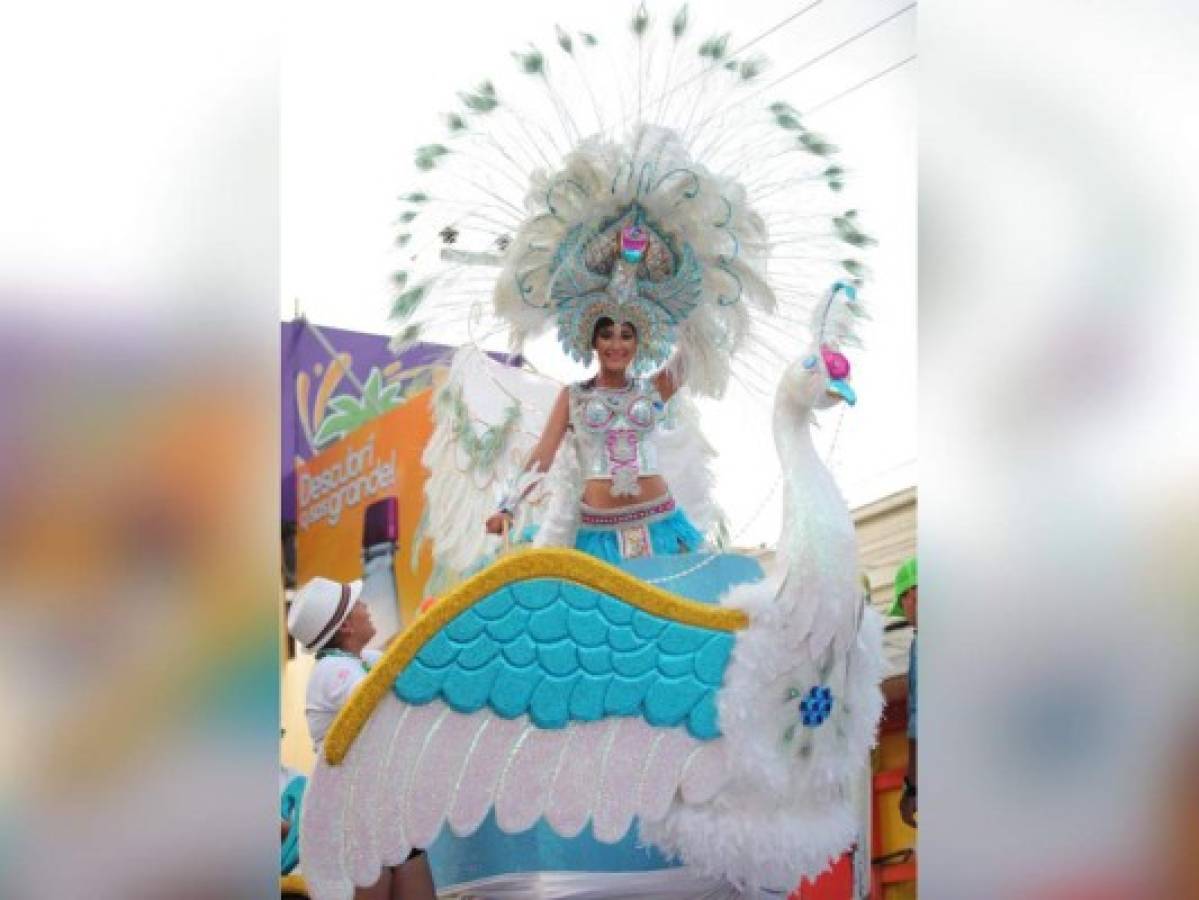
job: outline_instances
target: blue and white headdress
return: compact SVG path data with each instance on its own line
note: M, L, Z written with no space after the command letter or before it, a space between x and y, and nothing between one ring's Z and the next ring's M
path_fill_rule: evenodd
M602 319L633 324L638 336L638 353L633 365L637 371L646 371L664 363L675 342L677 326L683 322L702 298L702 269L689 245L672 249L670 239L645 222L643 210L636 204L616 221L577 225L559 244L550 268L550 284L547 292L556 309L559 340L565 352L581 363L590 364L592 356L591 340L597 323Z
M719 397L732 376L765 389L801 339L797 332L834 281L859 282L865 271L855 252L872 241L857 228L856 213L837 204L845 173L832 159L837 149L809 129L789 103L760 96L765 59L730 57L728 35L705 40L688 56L689 23L685 7L659 34L642 6L630 21L634 55L614 64L592 33L557 31L557 59L534 49L515 54L518 72L501 90L492 80L459 95L461 108L447 115L448 140L420 147L415 161L426 182L404 198L399 243L407 258L392 316L403 326L395 344L433 336L438 326L507 329L512 351L520 351L528 339L553 328L565 353L581 363L590 362L593 327L603 316L636 325L639 343L635 367L642 373L662 364L676 348L686 360L686 384L696 393ZM635 262L622 256L621 235L635 227L646 244Z

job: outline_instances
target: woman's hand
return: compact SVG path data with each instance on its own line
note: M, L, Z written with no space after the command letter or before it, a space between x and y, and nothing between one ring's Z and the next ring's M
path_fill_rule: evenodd
M506 533L511 526L512 522L512 515L506 512L501 511L495 513L486 520L485 524L485 528L488 534L502 535Z

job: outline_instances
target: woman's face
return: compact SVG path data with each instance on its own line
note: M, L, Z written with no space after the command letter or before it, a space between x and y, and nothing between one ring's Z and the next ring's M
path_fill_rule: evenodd
M636 353L637 341L636 331L628 322L619 325L606 323L597 328L594 345L599 358L601 369L612 372L624 372L632 362Z

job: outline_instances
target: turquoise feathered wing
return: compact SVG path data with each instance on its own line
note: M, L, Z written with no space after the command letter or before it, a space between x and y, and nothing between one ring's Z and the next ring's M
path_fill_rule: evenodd
M458 713L471 714L487 709L506 719L524 715L539 729L563 729L573 722L598 722L606 717L637 716L653 727L681 727L699 741L719 737L715 700L733 645L733 632L678 622L667 615L651 613L608 593L558 578L539 578L505 586L461 612L424 645L395 682L395 693L405 702L416 706L439 699Z

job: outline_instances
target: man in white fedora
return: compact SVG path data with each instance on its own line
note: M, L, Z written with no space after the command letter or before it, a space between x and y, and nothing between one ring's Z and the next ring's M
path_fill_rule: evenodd
M384 651L364 649L376 633L367 605L361 601L362 581L343 583L316 576L297 592L288 617L288 632L318 658L307 687L305 711L308 727L318 755L324 738L336 715L371 666L379 660ZM355 900L434 900L435 892L427 859L422 850L414 850L406 863L384 869L378 882L369 888L356 888Z
M376 633L366 604L359 601L362 590L361 580L346 584L316 576L297 592L288 617L288 632L318 658L307 687L305 712L310 735L318 754L325 735L337 713L370 666L376 663L382 654L378 651L363 649Z

